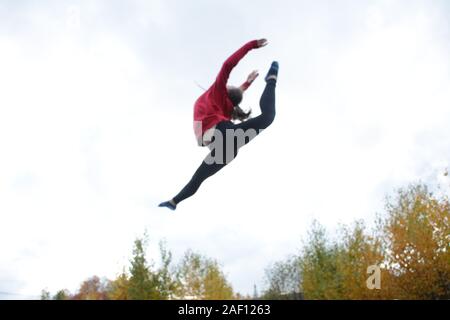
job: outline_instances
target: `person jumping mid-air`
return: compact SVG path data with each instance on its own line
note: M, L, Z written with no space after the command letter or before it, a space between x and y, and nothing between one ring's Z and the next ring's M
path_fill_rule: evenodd
M264 39L248 42L225 61L213 85L202 95L197 100L194 107L194 130L199 146L206 146L211 150L186 186L171 200L161 203L158 207L166 207L174 211L180 202L194 195L205 180L215 174L233 160L237 155L239 149L250 141L262 131L271 125L275 117L275 91L279 66L277 61L273 62L265 78L266 84L260 100L261 115L249 119L250 112L246 113L239 106L242 100L244 91L248 88L258 75L256 71L252 72L245 83L239 87L228 86L227 82L232 70L250 50L263 47L269 43ZM231 121L241 121L237 125Z

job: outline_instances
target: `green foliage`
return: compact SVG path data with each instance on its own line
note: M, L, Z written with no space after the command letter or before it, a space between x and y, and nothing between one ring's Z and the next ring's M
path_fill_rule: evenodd
M40 301L41 300L51 300L51 295L49 291L45 289L41 291Z
M160 242L160 247L161 267L157 272L158 286L158 290L160 295L160 299L172 299L176 297L179 290L179 282L177 278L176 271L172 267L172 253L168 250L167 250L165 242Z
M129 291L130 283L129 278L125 271L123 271L115 280L111 281L110 288L110 290L108 294L108 298L111 300L130 300Z
M342 226L339 231L341 235L337 244L337 251L336 270L339 292L335 292L335 298L342 299L379 299L383 297L378 290L368 290L366 282L368 277L367 268L374 265L381 266L383 262L383 257L379 240L368 234L362 222L357 222L351 227Z
M146 235L144 238L134 240L133 254L128 272L124 271L114 280L101 279L95 276L83 282L76 294L72 295L66 290L59 291L53 299L94 300L154 300L177 299L214 299L221 300L233 298L233 291L219 265L216 261L190 251L186 252L182 261L175 267L172 263L172 254L166 247L165 242L160 242L160 258L161 264L158 269L153 270L153 261L148 261L146 255ZM43 297L48 297L43 293Z
M415 185L399 191L395 197L386 199L386 213L379 217L375 229L368 232L363 222L359 221L349 226L340 226L333 241L329 238L325 229L317 222L313 223L300 251L284 260L275 263L266 270L266 287L260 298L268 299L450 299L450 203L447 197L438 197L429 192L426 186ZM135 241L128 271L124 271L113 281L93 277L83 282L75 295L71 295L67 290L60 290L52 298L56 300L77 299L113 300L179 299L251 299L234 292L217 261L188 250L177 265L173 265L172 255L164 242L160 243L160 267L156 269L152 260L147 260L146 251L147 237ZM371 290L367 287L368 271L369 266L378 266L381 273L381 288ZM41 296L43 300L50 299L50 292L43 290ZM255 287L253 298L259 298Z
M66 290L60 290L54 295L52 299L55 300L66 300L70 299L70 292Z
M368 232L362 222L356 222L351 227L341 226L338 230L337 241L332 241L328 238L325 230L318 222L314 222L302 250L298 256L277 263L265 274L269 284L263 296L273 299L286 299L288 295L294 293L296 285L306 299L450 299L450 204L447 197L438 198L428 191L427 186L415 185L399 191L395 198L389 198L386 203L386 214L378 219L377 227L372 233ZM369 266L378 266L381 271L381 289L371 290L367 286L367 280L369 276L367 272ZM293 260L301 266L296 270L292 268ZM289 270L294 270L297 276L292 276Z
M267 288L262 296L263 299L274 300L297 300L302 298L300 271L300 260L298 256L293 256L284 261L276 262L270 267L266 269L265 274ZM257 292L253 295L257 297Z
M183 259L178 268L178 276L180 283L180 291L181 297L188 299L219 300L233 299L233 291L231 286L226 279L217 262L192 251L185 252L185 254Z
M135 242L133 252L133 257L131 261L129 284L128 289L128 297L132 300L150 300L154 299L157 300L162 299L162 296L158 290L159 280L156 273L152 272L147 262L145 253L146 243L146 239L137 239Z
M305 298L310 299L332 299L338 297L340 290L340 278L337 272L337 265L338 247L333 243L329 243L325 230L318 222L314 222L311 230L309 233L309 240L304 246L300 261L300 267L302 274L302 285L304 292Z

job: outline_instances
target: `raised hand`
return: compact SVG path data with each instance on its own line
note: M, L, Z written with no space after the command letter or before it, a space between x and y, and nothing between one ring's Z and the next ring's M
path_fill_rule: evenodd
M247 79L247 81L250 85L259 75L259 74L257 70L256 70L251 73L249 75Z
M258 44L258 48L261 48L267 45L268 44L268 40L266 39L259 39L261 40L257 40Z

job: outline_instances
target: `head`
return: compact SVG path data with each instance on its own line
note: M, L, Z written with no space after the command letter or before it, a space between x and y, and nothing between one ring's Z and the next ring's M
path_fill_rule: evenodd
M234 107L232 114L232 119L235 120L243 121L249 118L249 117L251 113L251 109L250 111L246 113L239 105L242 101L243 97L243 90L240 88L232 86L227 86L227 88L228 96Z
M242 89L237 87L231 86L227 86L227 90L229 99L230 99L233 104L233 106L238 106L241 102L243 98L243 93Z

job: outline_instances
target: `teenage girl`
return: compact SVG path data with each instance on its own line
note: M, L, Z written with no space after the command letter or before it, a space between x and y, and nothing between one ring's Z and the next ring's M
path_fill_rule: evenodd
M186 186L171 200L161 203L158 207L166 207L174 211L180 202L194 195L204 181L215 174L233 160L237 155L239 148L246 144L263 130L270 126L275 117L275 91L279 66L277 61L273 62L265 78L266 85L260 100L261 115L253 118L249 118L251 112L245 113L239 106L243 98L243 94L259 74L256 71L252 72L245 83L239 87L228 86L227 81L232 70L250 50L265 47L268 43L266 39L252 41L246 44L225 61L213 85L202 95L198 98L194 106L194 130L199 146L208 146L211 150ZM238 124L231 121L240 121ZM239 138L243 135L244 139Z

